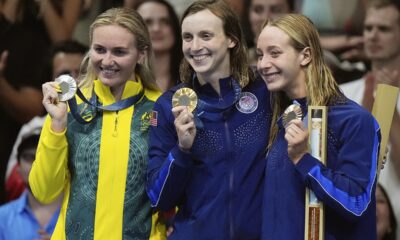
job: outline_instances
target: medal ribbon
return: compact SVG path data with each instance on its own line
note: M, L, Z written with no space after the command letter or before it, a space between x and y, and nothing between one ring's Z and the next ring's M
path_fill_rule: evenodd
M79 98L84 102L91 106L96 110L94 116L94 117L89 120L84 119L78 112L78 106L75 97L71 98L68 102L70 109L72 115L79 123L84 124L90 123L96 116L96 112L99 110L100 111L118 111L129 107L133 105L139 101L143 97L144 93L144 89L141 90L137 95L124 99L112 104L105 106L99 105L98 103L96 94L93 92L92 97L89 102L80 90L78 87L76 93Z
M241 93L241 88L237 81L232 77L230 77L231 83L233 89L233 97L231 97L231 101L224 101L219 103L213 104L208 103L205 101L199 98L198 99L197 107L196 107L194 115L195 116L194 120L197 128L203 128L203 124L200 118L207 119L212 121L216 121L222 118L222 113L231 107L240 99ZM197 74L193 74L192 79L192 86L195 86L194 82ZM228 96L232 94L227 94L229 100Z

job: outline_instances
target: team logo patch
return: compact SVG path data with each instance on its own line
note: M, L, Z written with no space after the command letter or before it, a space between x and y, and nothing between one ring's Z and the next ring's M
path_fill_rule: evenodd
M257 97L253 94L249 92L242 92L238 102L236 103L236 107L240 112L245 113L247 114L252 113L257 109L258 105L258 101Z

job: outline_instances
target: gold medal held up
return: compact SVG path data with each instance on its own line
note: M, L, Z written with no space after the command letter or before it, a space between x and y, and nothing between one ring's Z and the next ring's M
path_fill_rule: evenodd
M172 98L172 105L173 107L180 106L186 106L188 107L190 112L194 112L192 111L196 108L198 99L196 94L192 89L188 88L179 88L174 94Z
M282 116L283 125L286 129L286 127L289 123L291 120L296 119L302 120L303 114L300 105L296 104L293 104L288 107L287 107Z
M76 80L69 75L61 75L55 79L55 82L59 84L58 94L59 100L60 101L67 101L72 98L73 98L77 90Z

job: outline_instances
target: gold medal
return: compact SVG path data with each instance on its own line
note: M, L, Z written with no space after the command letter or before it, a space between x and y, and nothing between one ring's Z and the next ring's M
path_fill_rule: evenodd
M302 120L303 114L300 105L296 104L293 104L288 107L287 107L282 116L283 126L286 128L287 125L291 120L296 119Z
M72 98L73 98L77 90L76 80L69 75L61 75L55 79L55 82L59 84L58 94L59 100L60 101L67 101Z
M179 88L174 94L172 98L172 105L173 107L180 106L186 106L188 107L190 112L194 112L192 111L196 108L198 99L196 94L192 89L188 88Z

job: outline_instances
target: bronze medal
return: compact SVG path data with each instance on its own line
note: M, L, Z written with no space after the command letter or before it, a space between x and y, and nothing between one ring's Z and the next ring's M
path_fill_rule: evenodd
M180 106L186 106L188 107L190 112L194 112L192 111L196 108L198 99L196 94L192 89L188 88L179 88L174 94L172 98L172 105L173 107Z
M55 79L55 82L58 83L60 88L58 93L59 101L67 101L72 98L73 98L77 90L76 80L69 75L61 75Z
M303 114L300 105L296 104L293 104L288 107L287 107L282 116L282 119L283 125L286 129L286 127L291 120L296 119L302 120Z

